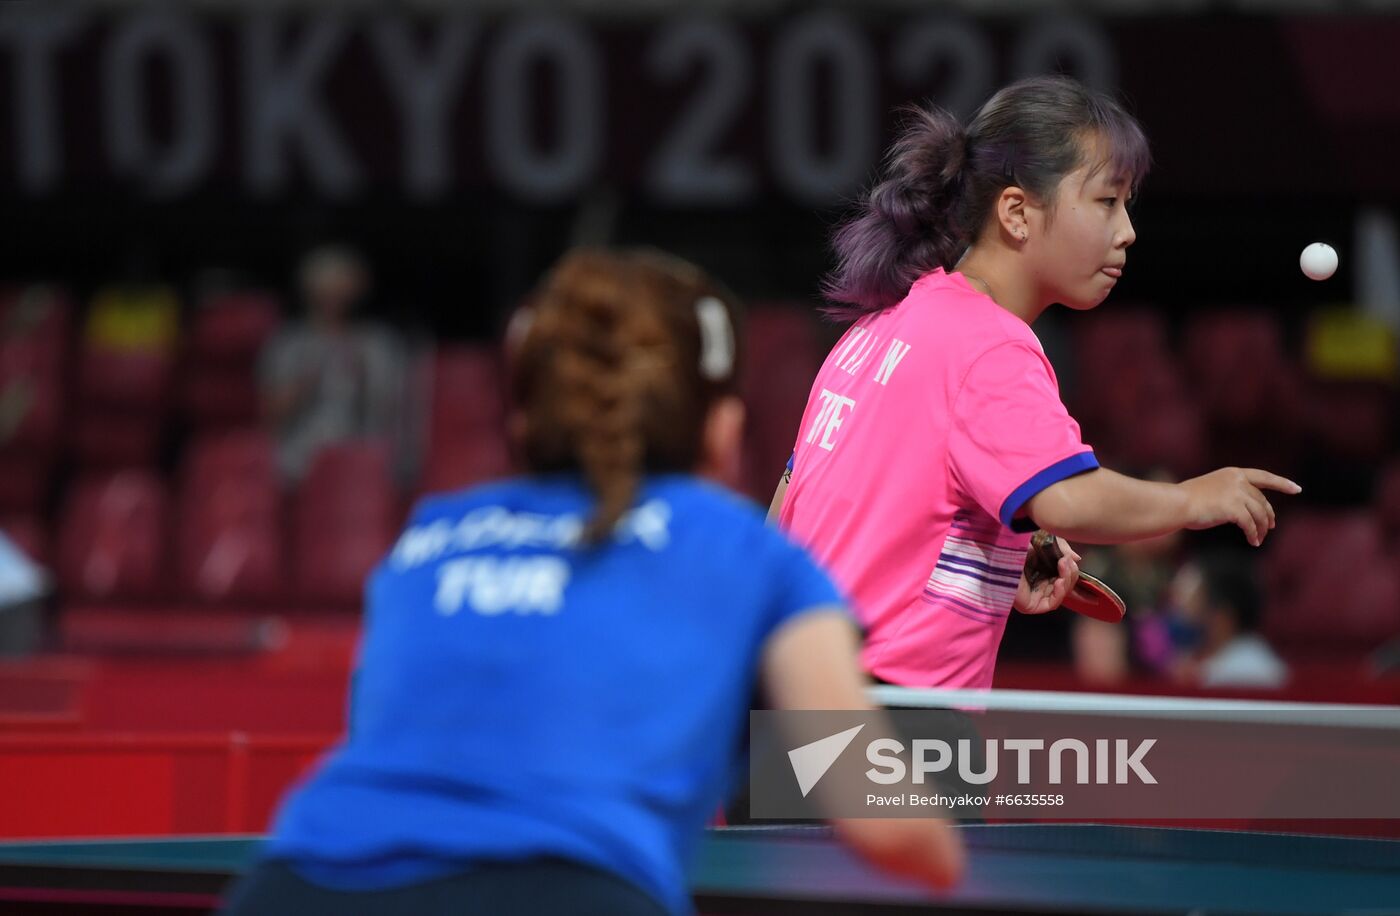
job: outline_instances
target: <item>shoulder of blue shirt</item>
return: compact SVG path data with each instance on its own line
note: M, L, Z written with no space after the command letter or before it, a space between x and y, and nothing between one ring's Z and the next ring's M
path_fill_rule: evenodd
M561 473L537 475L521 475L472 486L464 489L426 494L414 503L409 515L409 525L428 516L433 518L471 510L476 507L534 497L556 494L564 501L572 497L581 498L581 508L590 500L585 485L579 474ZM726 488L696 475L676 473L665 473L645 476L638 489L638 499L645 499L647 494L659 495L669 493L685 498L691 495L712 500L714 507L762 523L764 519L764 511L755 504Z

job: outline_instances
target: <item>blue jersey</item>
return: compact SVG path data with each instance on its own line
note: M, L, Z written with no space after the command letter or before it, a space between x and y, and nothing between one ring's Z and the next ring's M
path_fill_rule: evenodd
M553 855L599 867L629 879L677 912L689 910L684 870L705 825L722 801L743 739L761 648L773 631L803 611L842 604L835 587L804 553L767 524L754 506L691 476L649 477L611 542L590 550L576 545L594 501L577 476L526 478L430 499L419 506L397 545L371 576L348 737L283 805L266 855L289 861L312 881L342 887L381 887L421 880L487 862Z

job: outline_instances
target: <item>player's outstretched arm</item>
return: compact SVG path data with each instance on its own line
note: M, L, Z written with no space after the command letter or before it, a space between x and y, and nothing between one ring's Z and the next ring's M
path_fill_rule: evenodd
M832 608L830 614L818 609L795 618L771 636L763 652L762 674L769 699L780 709L874 709L865 696L867 680L859 665L859 636L849 616L841 608ZM889 873L917 880L935 889L945 889L956 883L964 870L964 854L961 841L943 819L833 819L838 836L863 858Z
M791 469L785 469L776 488L768 510L767 519L770 523L776 523L777 519L782 508L786 493L792 474Z
M1027 511L1038 526L1071 541L1106 544L1142 539L1185 528L1202 529L1224 524L1237 524L1252 545L1259 546L1275 524L1274 510L1264 491L1273 491L1291 495L1302 491L1296 483L1266 471L1249 468L1225 468L1176 484L1139 480L1102 468L1054 483L1027 501Z

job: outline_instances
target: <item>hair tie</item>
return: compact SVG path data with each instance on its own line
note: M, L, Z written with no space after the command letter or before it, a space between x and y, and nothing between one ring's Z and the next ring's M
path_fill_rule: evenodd
M708 296L700 299L694 304L701 337L701 350L699 368L702 376L709 381L719 381L729 377L735 366L735 342L733 329L725 305L716 297Z
M516 349L522 345L534 324L535 314L533 307L526 306L518 309L508 322L505 334L506 343L508 348Z

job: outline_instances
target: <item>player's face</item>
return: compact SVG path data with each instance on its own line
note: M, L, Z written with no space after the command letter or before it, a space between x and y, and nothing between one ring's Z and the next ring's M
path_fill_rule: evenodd
M1075 309L1092 309L1103 301L1113 289L1124 268L1127 249L1136 240L1135 232L1127 210L1131 184L1127 176L1114 176L1106 166L1095 170L1096 163L1090 163L1064 177L1060 185L1054 212L1045 215L1035 259L1037 275L1053 300Z

